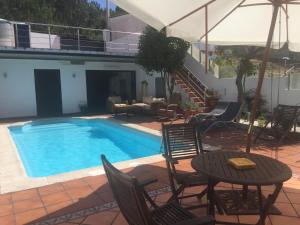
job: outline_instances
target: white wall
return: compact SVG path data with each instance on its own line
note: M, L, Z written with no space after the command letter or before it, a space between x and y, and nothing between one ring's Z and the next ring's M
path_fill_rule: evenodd
M29 116L36 115L36 106L35 89L33 71L31 70L29 65L22 64L21 62L14 62L10 60L0 60L0 117L16 117Z
M149 95L155 95L155 83L154 78L146 74L142 68L133 63L101 62L85 62L84 65L73 65L68 61L42 60L4 59L0 59L0 118L35 116L37 115L34 76L34 69L60 69L62 94L63 112L65 114L79 112L79 103L87 103L85 72L87 70L117 70L136 71L136 87L137 99L141 100L141 83L143 80L147 80L149 84ZM74 73L76 77L72 77Z
M208 88L216 90L221 95L221 99L225 101L237 101L237 89L235 83L235 78L217 78L212 74L205 74L203 66L194 59L188 54L185 64L193 73L197 75L200 79ZM262 89L262 94L263 98L267 101L267 105L270 110L277 106L278 94L278 83L280 79L279 92L279 104L285 104L296 105L300 103L300 90L292 90L288 89L288 79L285 77L281 77L281 78L265 78ZM255 89L257 84L257 77L250 77L246 79L246 90Z
M50 35L50 39L49 36L49 34L33 32L30 32L30 47L33 48L44 48L59 49L61 48L60 43L60 37L57 35ZM50 45L51 42L51 47Z

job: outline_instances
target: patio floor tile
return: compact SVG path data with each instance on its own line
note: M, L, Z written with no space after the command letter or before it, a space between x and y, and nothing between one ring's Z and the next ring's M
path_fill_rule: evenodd
M46 215L46 212L44 208L41 208L37 209L31 210L21 213L15 215L16 220L16 224L19 225L25 225L25 224L35 220L41 218Z
M81 218L77 219L69 221L70 222L74 224L80 224L86 219L84 218Z
M0 218L0 224L3 225L13 225L17 224L15 222L15 216L11 214L12 215L2 216Z
M238 216L239 222L241 223L256 224L258 222L259 218L259 216L255 215L240 215L242 216ZM267 217L265 221L265 225L272 225L272 224L269 218Z
M292 205L294 208L296 212L298 217L300 217L300 204L292 204Z
M112 224L113 225L128 225L128 224L123 215L121 214L123 213L119 213L117 217Z
M276 202L285 203L290 203L290 202L286 194L287 193L285 193L282 191L281 191L278 196L276 200ZM264 196L267 197L268 195L273 193L274 192L267 191L263 191Z
M114 199L113 195L111 191L107 191L105 192L97 192L97 195L105 202L110 202L114 200Z
M300 218L292 217L282 216L273 215L269 216L271 220L272 224L273 225L296 225L300 224Z
M70 212L75 210L75 206L73 206L73 202L69 200L67 201L62 202L55 204L51 204L53 205L46 206L46 210L49 215L50 213L52 217L53 216L63 215Z
M73 200L86 197L95 191L90 187L88 186L81 186L83 187L77 188L67 189L66 192Z
M44 204L44 205L48 206L49 205L56 204L62 202L68 201L72 199L71 198L67 193L63 192L56 192L58 193L51 194L44 196L41 197Z
M15 203L15 201L20 201L33 198L39 197L37 190L38 189L28 189L30 190L26 190L12 193L12 199Z
M43 204L40 198L38 197L34 197L36 198L26 199L28 200L18 201L13 203L15 213L19 213L34 209L43 207Z
M106 212L98 213L87 217L84 221L83 224L90 225L111 225L112 223L116 218L118 214L119 213L115 212L108 211Z
M300 193L287 193L288 199L289 199L291 203L300 204Z
M95 194L90 195L88 198L86 198L78 199L74 205L78 210L83 209L89 208L93 206L100 205L104 204L104 202L100 197Z
M89 185L82 179L75 179L77 180L72 180L64 182L61 184L63 185L65 189L70 189L85 187Z
M0 217L2 216L6 216L12 214L13 214L13 205L11 204L4 204L2 205L1 203L0 208Z
M0 205L4 204L8 204L12 203L12 198L10 193L8 194L6 194L0 195Z
M284 216L292 216L296 217L297 215L297 214L293 206L291 205L293 204L285 203L276 203L275 205L279 210L282 214Z
M56 183L58 184L54 184L38 188L38 191L41 196L47 195L59 192L64 191L64 188L62 184L60 183Z

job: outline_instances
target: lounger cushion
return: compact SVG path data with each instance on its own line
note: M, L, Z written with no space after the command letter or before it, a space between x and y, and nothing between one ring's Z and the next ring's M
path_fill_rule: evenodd
M114 107L119 108L124 108L128 106L127 104L114 104Z
M136 103L131 105L145 109L149 109L150 111L151 107L149 104L141 103Z

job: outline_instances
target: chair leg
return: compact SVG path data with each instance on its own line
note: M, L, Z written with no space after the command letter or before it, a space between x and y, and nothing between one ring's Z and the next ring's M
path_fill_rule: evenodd
M264 128L261 128L257 135L255 137L253 141L254 145L256 143L259 138L263 133L264 132Z
M198 195L197 196L197 197L199 200L203 198L207 193L208 192L208 188L207 187Z
M168 202L172 202L174 201L179 204L180 203L179 200L178 196L182 193L185 187L182 185L176 190L172 191L173 194L167 202L170 203Z

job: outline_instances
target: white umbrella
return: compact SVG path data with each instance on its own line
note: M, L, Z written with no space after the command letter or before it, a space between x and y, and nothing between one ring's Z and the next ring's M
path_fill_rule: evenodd
M300 0L175 0L111 0L116 4L125 10L158 30L166 28L168 35L182 38L188 41L194 41L204 39L207 47L209 42L213 44L226 45L252 45L265 46L264 56L262 65L260 69L259 76L254 103L252 108L250 124L248 135L247 151L250 151L250 146L254 121L267 62L269 57L269 52L271 45L277 49L287 42L290 50L295 51L300 51ZM273 40L273 36L276 37L277 41Z

